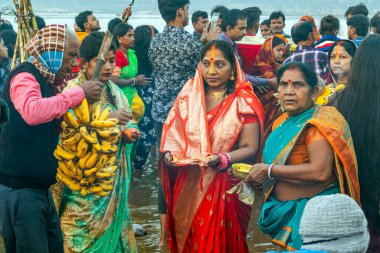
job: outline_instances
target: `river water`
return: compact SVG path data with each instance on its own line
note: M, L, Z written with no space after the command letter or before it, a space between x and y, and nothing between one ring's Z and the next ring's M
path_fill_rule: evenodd
M152 25L156 27L159 32L163 32L162 31L165 25L165 23L161 16L156 14L146 14L137 12L133 14L133 15L128 22L135 28L141 25ZM52 24L65 24L71 29L73 29L74 21L77 14L71 13L67 14L47 13L39 13L35 14L44 18L47 25ZM102 31L106 31L108 23L112 18L120 17L115 14L95 13L94 14L99 20ZM300 16L286 16L286 25L284 29L285 33L290 34L291 32L291 27L299 20ZM340 31L338 36L342 38L347 38L347 28L346 21L343 17L337 16L338 19L340 19ZM17 29L17 24L14 23L14 16L3 16L8 20L13 23L14 28ZM323 16L315 16L315 21L318 27L320 26L320 21ZM190 21L190 24L184 28L189 32L193 33L193 28ZM269 18L267 16L261 16L260 20L262 21Z
M168 252L168 249L160 250L157 246L159 241L160 233L159 216L157 213L157 184L158 180L157 165L157 160L154 158L150 158L144 168L142 175L139 173L133 172L129 195L129 205L134 223L142 225L147 231L148 235L141 237L137 237L138 247L140 253L163 252ZM250 252L263 252L272 249L269 237L262 235L257 226L257 220L260 212L261 200L261 195L257 191L254 205L252 209L251 221L249 227L248 244L250 248ZM0 235L0 253L6 253L3 247L3 243Z

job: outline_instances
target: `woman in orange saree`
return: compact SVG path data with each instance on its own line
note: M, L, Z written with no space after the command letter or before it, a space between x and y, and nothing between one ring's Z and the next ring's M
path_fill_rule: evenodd
M167 206L167 224L169 239L169 245L171 252L249 252L245 239L251 211L251 207L240 202L236 195L227 195L226 191L239 182L228 170L230 164L240 162L254 162L260 157L259 152L262 142L262 130L264 118L263 108L252 90L250 83L246 82L232 48L225 41L212 41L207 44L202 51L201 62L198 67L194 78L188 81L179 94L164 124L160 150L163 156L160 160L159 171Z
M256 76L261 76L264 78L270 79L276 77L276 73L283 61L283 56L286 49L286 45L285 41L281 38L277 36L269 36L265 41L258 55L257 55L255 63L253 67L253 74ZM267 139L271 131L273 123L277 117L281 115L281 109L278 102L278 98L273 95L277 92L274 88L269 88L268 92L262 93L258 89L256 93L258 97L264 108L265 116L264 134L264 138Z

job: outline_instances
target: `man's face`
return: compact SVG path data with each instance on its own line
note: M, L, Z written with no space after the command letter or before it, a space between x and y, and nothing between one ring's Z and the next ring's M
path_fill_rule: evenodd
M283 32L283 30L285 26L285 24L282 17L280 17L276 19L272 19L271 22L270 27L272 32L276 34L282 34Z
M56 79L61 80L65 79L69 73L71 73L73 67L77 66L78 65L77 60L77 58L79 54L79 42L76 36L71 32L67 32L67 42L66 46L64 50L64 55L61 68L60 69L56 75Z
M99 20L93 15L89 15L87 18L87 22L84 24L85 28L91 32L97 31L101 29L99 22Z
M348 26L347 31L348 38L351 40L354 39L355 30L356 29L351 26Z
M184 7L180 9L181 16L183 24L183 27L187 26L189 22L189 4L185 4L187 5L184 5Z
M222 19L220 18L218 18L217 23L217 29L219 33L222 31L221 25L222 23Z
M193 23L193 25L194 29L197 33L202 34L204 29L206 28L209 21L208 18L199 17L197 21L198 22Z
M227 28L226 35L233 41L240 41L246 34L247 24L247 20L245 19L238 19L237 24L233 27L231 28L229 25Z

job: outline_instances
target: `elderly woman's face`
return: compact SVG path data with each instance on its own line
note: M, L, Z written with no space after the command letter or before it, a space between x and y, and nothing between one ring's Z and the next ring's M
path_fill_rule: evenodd
M298 114L310 108L316 95L317 89L318 88L312 89L306 81L301 71L297 69L290 69L285 71L279 82L278 91L280 103L282 107L286 110L290 117Z
M212 88L222 88L226 87L233 73L233 69L232 65L225 57L221 50L215 48L215 54L212 58L212 50L210 49L202 60L201 65L201 69L203 77L208 86Z

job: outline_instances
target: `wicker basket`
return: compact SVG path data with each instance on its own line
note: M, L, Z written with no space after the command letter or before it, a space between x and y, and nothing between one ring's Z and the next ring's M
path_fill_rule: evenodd
M54 202L55 205L58 213L59 209L59 208L62 196L63 191L65 184L62 182L58 180L57 183L51 186L50 189Z

